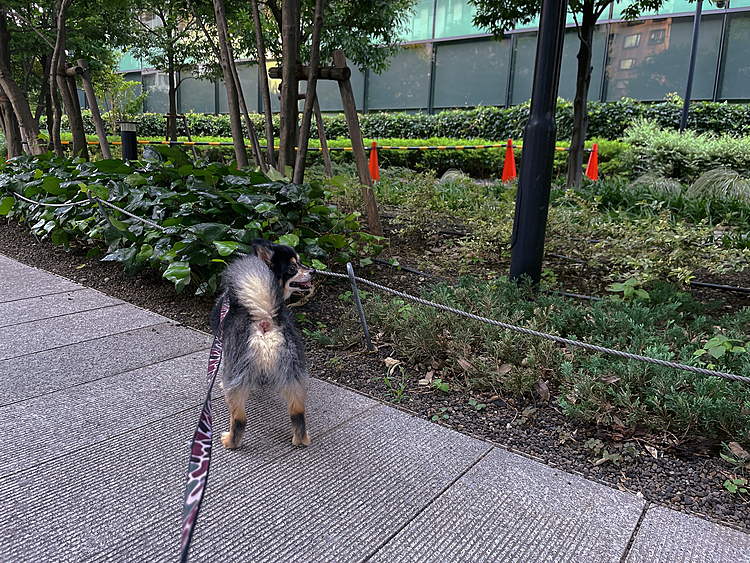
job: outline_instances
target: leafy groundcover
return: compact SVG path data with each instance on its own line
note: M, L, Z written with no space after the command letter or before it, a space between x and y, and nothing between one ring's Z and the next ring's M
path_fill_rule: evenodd
M249 252L252 239L261 236L295 247L306 262L320 268L329 260L347 261L354 257L378 252L382 247L378 238L361 231L357 213L344 214L327 201L337 182L294 185L273 171L269 175L206 162L193 163L180 151L167 147L156 147L145 160L128 164L116 159L91 162L51 155L16 158L0 166L0 189L6 193L0 204L0 213L25 222L36 236L49 238L57 245L68 245L72 237L91 245L90 256L103 254L102 260L120 261L131 275L147 267L161 269L165 278L173 282L178 292L192 284L197 294L211 294L216 290L219 274L230 254ZM112 204L128 212L122 212L97 200Z

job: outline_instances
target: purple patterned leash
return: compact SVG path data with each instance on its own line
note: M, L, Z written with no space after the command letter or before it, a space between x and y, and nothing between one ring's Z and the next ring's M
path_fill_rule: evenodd
M212 441L212 418L211 393L213 385L221 360L223 344L222 345L224 319L229 309L229 297L227 293L222 305L219 326L210 351L207 378L208 390L201 414L200 419L191 443L191 452L184 501L181 531L181 550L180 559L181 563L187 563L190 544L205 490L209 472Z

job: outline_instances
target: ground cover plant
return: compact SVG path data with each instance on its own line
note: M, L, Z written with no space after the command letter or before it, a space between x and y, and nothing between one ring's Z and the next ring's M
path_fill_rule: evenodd
M343 214L326 200L326 190L321 183L294 185L277 174L272 179L260 173L206 162L190 162L182 151L166 147L155 147L152 159L130 164L117 160L104 160L90 163L48 155L36 158L18 157L1 166L0 186L6 194L0 206L0 213L24 222L36 236L50 239L54 244L67 245L72 237L91 245L90 256L101 255L103 260L121 262L129 273L134 274L146 267L157 269L181 291L191 283L198 294L213 294L226 258L236 252L248 252L253 238L262 236L298 248L304 260L319 267L324 265L321 260L350 260L353 255L378 253L383 248L378 238L360 230L357 212ZM95 197L124 209L126 213L95 203Z
M750 386L744 383L702 376L631 360L626 361L569 348L561 348L553 342L495 327L417 304L404 308L403 301L375 296L365 302L370 319L394 345L397 356L415 364L431 365L440 384L499 392L510 396L533 392L542 382L555 396L566 414L633 434L637 427L646 428L650 433L682 436L691 433L750 444ZM692 365L710 365L715 369L750 377L750 309L716 319L697 313L702 307L668 283L652 286L645 298L607 299L583 306L555 294L537 294L502 277L489 283L465 276L452 286L440 284L423 292L422 298L498 321L605 347Z

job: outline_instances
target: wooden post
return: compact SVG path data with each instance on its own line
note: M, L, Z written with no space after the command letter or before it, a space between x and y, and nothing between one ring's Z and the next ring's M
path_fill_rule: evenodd
M378 236L384 236L377 204L372 186L372 182L370 177L368 163L358 119L355 99L349 79L338 81L346 120L362 190L363 199L371 234ZM343 50L334 50L333 55L334 66L341 68L346 67L346 58Z
M333 177L332 165L327 143L322 116L317 96L316 94L313 109L315 115L321 147L326 173L329 178Z
M90 78L86 63L84 59L78 59L77 62L82 71L81 75L85 93L91 110L92 119L94 123L97 135L102 152L103 158L108 160L112 158L110 149L106 135L106 131L104 125Z

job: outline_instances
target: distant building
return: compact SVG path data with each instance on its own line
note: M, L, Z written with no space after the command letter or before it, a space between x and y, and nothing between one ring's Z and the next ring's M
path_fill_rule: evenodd
M530 97L537 36L536 22L508 33L501 42L471 25L475 10L464 0L422 0L417 6L404 40L404 48L394 59L389 70L380 75L353 69L352 82L360 111L398 111L435 113L445 109L484 106L508 106L526 102ZM647 14L632 23L619 18L627 1L611 5L608 17L600 19L594 38L590 100L614 101L626 97L644 101L659 101L672 92L684 96L690 52L695 3L684 0L668 0L658 14ZM750 102L750 0L732 0L720 9L714 3L704 2L692 99L737 102ZM178 91L179 112L223 113L227 111L226 92L222 84L201 80L185 80ZM120 65L128 80L138 80L149 93L144 110L165 113L167 106L166 76L154 69L143 69L136 60L126 56ZM573 18L569 15L564 47L559 96L571 100L575 94L576 60L579 44ZM261 112L262 108L258 87L257 66L245 60L239 69L248 108ZM321 108L325 112L337 112L342 109L336 83L321 81L318 85ZM278 99L272 94L273 109L278 112Z

